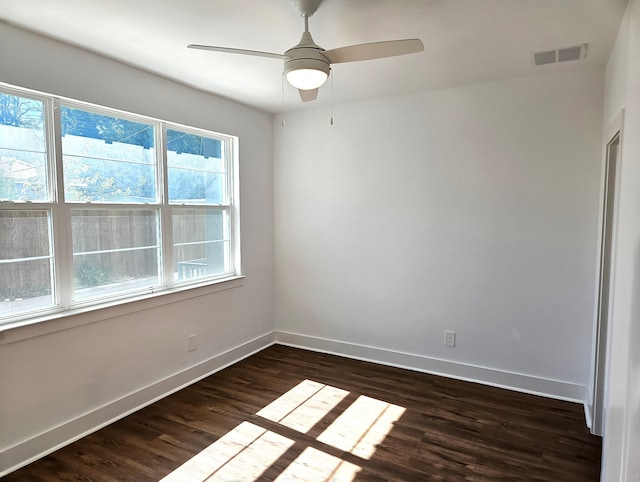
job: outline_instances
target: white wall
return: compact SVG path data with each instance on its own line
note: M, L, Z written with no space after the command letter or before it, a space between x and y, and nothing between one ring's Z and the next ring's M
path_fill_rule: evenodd
M272 196L272 135L270 115L230 101L209 95L75 48L45 39L0 22L0 81L237 136L240 141L240 193L243 266L246 279L223 291L197 290L197 297L187 299L184 294L166 296L161 301L145 301L0 333L0 474L59 444L173 389L270 343L273 338L273 219ZM187 337L194 332L199 336L198 350L190 353L187 349Z
M640 62L640 0L631 0L607 67L606 78L604 127L605 131L623 108L624 110L622 145L620 157L620 173L618 181L617 217L614 247L613 305L610 338L608 376L608 390L606 402L602 481L640 481L640 363L640 136Z
M276 255L276 327L281 341L490 383L570 399L585 400L590 368L602 123L603 71L589 69L522 78L334 107L335 126L330 126L326 108L287 114L285 129L274 120L274 184ZM458 335L455 349L443 346L443 330L454 330Z

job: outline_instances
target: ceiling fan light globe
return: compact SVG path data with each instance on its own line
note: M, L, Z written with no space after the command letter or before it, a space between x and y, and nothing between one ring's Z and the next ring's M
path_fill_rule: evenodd
M284 73L289 83L294 87L300 90L313 90L319 88L327 79L330 73L330 64L317 48L296 47L284 53L294 58L285 61L284 68Z
M294 87L301 90L311 90L316 89L323 85L329 76L326 72L320 70L303 68L290 71L286 74L287 81Z

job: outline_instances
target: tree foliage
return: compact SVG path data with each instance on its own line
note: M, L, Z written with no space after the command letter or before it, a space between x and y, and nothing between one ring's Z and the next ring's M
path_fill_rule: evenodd
M43 110L41 102L25 98L0 93L0 125L31 128L41 126L43 121Z
M154 134L152 126L119 118L67 107L62 107L61 112L61 119L62 135L72 135L103 140L108 144L116 142L141 146L148 149L154 146Z

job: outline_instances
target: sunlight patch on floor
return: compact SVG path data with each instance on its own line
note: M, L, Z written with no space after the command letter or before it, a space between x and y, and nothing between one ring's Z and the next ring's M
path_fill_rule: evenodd
M353 480L361 469L359 466L342 460L338 458L308 446L299 457L281 473L279 477L274 482L304 481L323 481L348 482Z
M165 477L161 482L189 482L247 480L254 481L285 452L293 445L294 441L248 422L242 423Z
M405 413L405 408L365 396L361 396L342 413L317 439L322 442L353 454L364 459L370 459L377 447L385 438L393 428L394 424Z
M344 452L349 452L363 460L370 459L405 411L403 407L362 395L349 406L312 442L296 442L275 432L276 428L268 430L246 420L164 478L161 482L220 482L255 481L290 449L298 450L300 455L282 471L276 480L280 482L291 481L319 482L332 481L348 482L355 479L362 467L323 451L329 446ZM330 414L349 395L348 391L309 380L305 380L259 411L257 415L263 418L305 434Z
M257 413L258 415L303 433L307 432L312 428L338 405L349 393L348 391L322 384L309 380L305 380Z

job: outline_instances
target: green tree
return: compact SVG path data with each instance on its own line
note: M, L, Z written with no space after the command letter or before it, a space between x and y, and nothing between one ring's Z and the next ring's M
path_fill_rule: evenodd
M42 102L7 94L0 94L0 125L34 128L42 126L43 120L43 109Z
M6 130L11 130L12 134L3 136L3 143L0 147L0 155L2 159L3 169L0 173L0 198L16 200L42 200L46 198L46 171L45 152L43 103L40 101L8 94L0 93L0 126L8 126ZM33 178L25 179L19 182L11 176L12 163L17 160L28 164L34 167L37 173ZM12 135L14 133L30 131L30 135L24 137L20 134ZM26 141L29 145L23 145Z
M17 195L15 184L12 180L8 178L3 175L2 171L0 171L0 199L15 199Z

